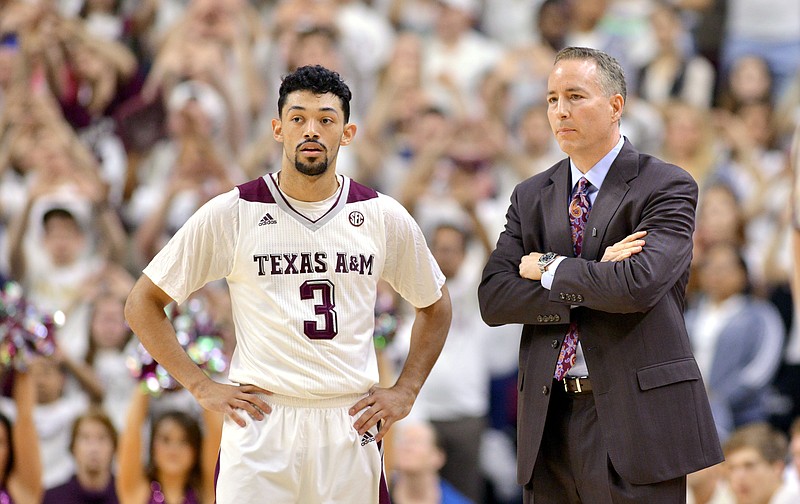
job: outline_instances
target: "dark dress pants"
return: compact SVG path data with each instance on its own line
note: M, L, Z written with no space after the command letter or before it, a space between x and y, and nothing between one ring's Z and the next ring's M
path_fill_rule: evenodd
M576 395L568 394L560 383L554 383L541 445L534 468L532 481L524 487L524 504L686 504L686 476L650 485L635 485L623 480L616 472L603 445L592 392ZM658 453L641 455L648 457L659 457Z

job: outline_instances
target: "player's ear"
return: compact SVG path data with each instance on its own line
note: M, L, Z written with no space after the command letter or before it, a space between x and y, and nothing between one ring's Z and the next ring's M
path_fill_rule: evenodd
M355 124L351 123L346 123L340 142L340 146L345 146L349 144L352 140L356 133L357 128Z
M273 132L273 138L279 142L283 142L282 127L282 122L278 119L272 119L271 124Z

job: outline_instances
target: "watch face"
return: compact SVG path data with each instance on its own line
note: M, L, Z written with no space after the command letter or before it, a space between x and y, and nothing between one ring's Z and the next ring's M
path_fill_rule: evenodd
M544 273L548 265L554 261L557 256L554 252L549 252L540 256L538 263L541 272Z

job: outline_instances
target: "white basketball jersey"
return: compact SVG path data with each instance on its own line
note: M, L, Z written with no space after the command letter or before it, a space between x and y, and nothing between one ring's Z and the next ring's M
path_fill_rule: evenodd
M276 393L296 397L317 398L365 392L378 381L377 363L372 340L377 283L382 277L415 307L427 307L439 299L445 278L428 249L420 228L404 208L393 199L342 176L338 196L327 213L314 220L298 212L282 194L271 174L240 186L209 201L191 217L143 272L179 304L207 282L225 277L230 289L237 344L230 367L229 380L256 385Z

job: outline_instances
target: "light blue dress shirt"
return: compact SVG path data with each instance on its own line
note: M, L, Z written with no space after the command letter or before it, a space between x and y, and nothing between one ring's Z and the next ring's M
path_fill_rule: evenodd
M585 177L591 184L590 191L588 196L593 206L604 180L612 164L616 159L624 144L624 137L620 136L618 143L588 171L584 174L576 167L570 158L570 164L572 187L569 198L571 201L571 196L574 191L577 184L581 177ZM576 352L576 361L574 366L567 372L567 376L588 376L588 369L586 365L580 341L579 340ZM550 291L558 266L567 257L561 256L554 261L542 275L541 282L542 286Z

